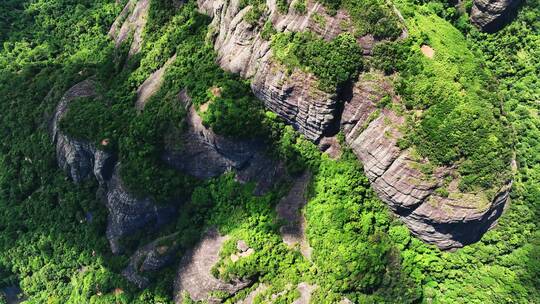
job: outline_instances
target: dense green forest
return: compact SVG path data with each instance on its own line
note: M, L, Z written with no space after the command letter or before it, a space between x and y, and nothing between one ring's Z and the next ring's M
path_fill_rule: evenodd
M0 2L0 196L0 288L20 285L27 303L172 303L175 264L153 274L151 286L140 291L120 274L133 250L158 237L177 233L180 246L176 261L201 238L201 232L212 226L231 236L220 255L230 256L238 239L246 240L256 253L236 264L222 258L214 274L223 279L253 277L270 286L256 301L269 304L272 294L285 290L272 303L291 303L299 294L286 286L304 281L318 285L312 303L339 303L344 296L356 303L540 303L540 23L539 0L524 0L514 21L495 34L482 33L469 23L467 13L444 1L392 1L405 19L404 26L392 12L388 1L367 0L321 1L329 10L347 9L357 30L328 42L308 33L279 33L265 24L267 38L278 60L292 69L300 68L315 74L323 91L339 88L371 68L399 75L395 85L408 111L424 111L423 119L409 120L403 147L414 147L436 165L460 161L461 190L490 189L512 174L506 166L514 151L517 164L510 203L495 229L486 232L481 241L450 253L416 239L375 194L356 157L346 148L338 161L330 158L262 105L251 93L249 81L220 69L208 38L210 18L199 13L193 0L178 8L166 0L151 0L141 53L128 58L128 42L117 49L106 33L126 1L100 0L9 0ZM208 102L202 121L220 135L241 139L260 138L268 145L268 153L284 161L291 175L312 171L306 215L308 239L314 250L311 261L282 243L274 206L289 188L286 183L262 196L253 196L253 184L238 184L232 173L202 181L169 168L158 158L169 139L163 134L184 132L186 109L174 101L181 88L188 91L197 110ZM96 181L74 185L58 167L48 123L59 100L71 86L90 77L99 83L97 97L74 100L60 127L70 136L98 144L108 138L106 149L120 159L122 178L132 193L164 202L176 197L186 198L178 219L154 233L127 238L127 253L113 256L106 238L107 209L96 196ZM163 84L140 113L133 107L139 85L176 53L176 57L166 72ZM375 48L373 57L364 59L354 38L367 33L386 40ZM267 4L252 0L240 4L253 6L250 21L259 22ZM437 49L437 61L425 60L418 48L425 43ZM410 33L408 39L396 40L405 25ZM225 301L229 304L246 295L247 290ZM287 10L288 3L280 0L277 5ZM302 1L293 8L302 14ZM0 303L7 302L0 291ZM219 86L220 94L212 93Z

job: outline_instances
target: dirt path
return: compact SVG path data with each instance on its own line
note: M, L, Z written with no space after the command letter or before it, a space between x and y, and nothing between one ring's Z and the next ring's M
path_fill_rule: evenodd
M310 259L312 250L310 247L305 234L306 224L305 217L301 214L301 210L307 202L307 200L305 196L307 188L311 178L311 174L307 170L303 175L295 180L293 185L288 194L284 197L281 200L276 207L277 217L284 220L286 224L282 226L280 230L283 240L287 245L292 246L300 243L300 249L302 253L306 258Z

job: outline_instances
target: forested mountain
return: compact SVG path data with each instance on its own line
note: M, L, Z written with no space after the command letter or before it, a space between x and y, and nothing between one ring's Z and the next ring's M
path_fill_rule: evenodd
M0 280L0 303L487 303L540 303L540 3L536 0L475 0L471 1L377 0L4 0L0 2Z

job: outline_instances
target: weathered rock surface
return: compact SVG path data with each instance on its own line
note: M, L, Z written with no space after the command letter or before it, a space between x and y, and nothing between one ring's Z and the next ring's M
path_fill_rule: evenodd
M292 304L309 304L311 301L311 296L313 292L317 287L316 285L311 285L305 282L303 282L298 284L297 289L300 293L300 298L296 299Z
M236 171L239 182L256 182L255 194L263 194L272 188L276 182L286 176L286 171L284 165L277 161L272 159L265 154L265 146L257 141L251 141L233 140L216 134L210 129L203 125L202 119L195 109L186 93L181 91L179 98L185 105L188 110L186 119L187 129L178 140L181 144L180 149L167 149L161 158L169 165L181 171L202 179L218 176L228 171Z
M57 106L51 124L51 130L53 141L56 147L57 162L60 168L62 168L75 183L79 183L85 179L94 176L101 182L110 177L114 163L114 157L105 151L98 150L95 144L86 141L71 138L61 132L59 128L59 123L67 111L69 103L78 98L96 96L95 89L95 83L91 80L85 80L69 89L64 95Z
M508 196L509 184L500 189L495 199L489 200L480 193L464 194L452 188L448 198L437 196L434 191L442 185L444 177L455 172L453 168L438 168L428 177L420 170L428 160L417 158L411 150L402 150L396 145L401 135L399 128L404 122L404 118L387 108L381 110L376 104L386 95L391 96L394 103L399 102L389 83L379 79L362 79L353 86L351 96L340 114L339 96L321 91L314 76L298 70L290 72L273 59L269 42L260 37L261 26L249 24L243 20L250 7L239 9L239 0L198 0L199 9L213 18L211 26L215 29L214 42L220 66L226 70L251 79L253 93L263 101L266 107L276 113L309 139L317 142L323 138L322 148L332 149L337 146L324 137L333 135L337 119L346 136L346 141L364 165L364 169L376 192L403 220L415 235L444 249L459 247L478 240L484 232L492 226L500 213ZM278 14L275 1L268 0L265 15L278 31L300 31L308 29L317 33L326 39L331 39L343 31L349 30L347 13L340 12L334 17L327 15L318 4L308 1L306 15L300 15L290 11L285 14ZM509 0L496 2L492 1L476 2L477 10L499 12L511 6ZM370 54L374 41L373 37L367 36L358 40L366 55ZM327 21L325 27L312 16L317 13ZM477 16L478 21L486 26L492 20Z
M109 35L114 41L117 48L124 42L131 37L133 38L129 52L129 57L139 52L142 46L142 34L147 21L150 4L150 0L129 0L128 2L109 30Z
M267 290L268 288L269 287L264 284L259 284L257 287L257 288L250 292L246 298L237 302L236 304L253 304L257 296Z
M213 18L211 26L217 30L214 39L215 48L218 53L218 60L222 68L247 78L252 78L252 89L255 95L270 109L279 115L308 138L315 141L331 130L338 103L336 95L325 92L318 88L316 79L311 75L297 69L291 75L287 74L287 69L273 60L269 41L262 39L260 33L261 27L252 25L243 20L245 15L252 8L248 7L240 9L238 0L227 1L223 0L199 0L198 5L200 10ZM267 19L272 21L276 29L283 31L300 31L309 29L319 34L326 39L331 39L348 29L348 15L343 11L338 11L335 17L328 16L321 4L309 1L307 5L307 13L303 15L292 12L282 15L277 12L275 0L270 0L266 2L269 9ZM318 22L313 17L316 13L327 22Z
M149 198L138 198L128 192L121 180L119 174L119 168L120 164L117 164L111 178L107 183L106 204L109 211L107 228L106 233L108 239L113 253L117 254L121 252L120 239L125 236L132 234L144 228L151 231L156 229L167 223L173 219L177 212L176 208L174 204L164 205L166 204L157 204Z
M494 32L498 30L512 18L515 11L521 0L474 0L470 16L472 22L482 30L488 32Z
M190 251L185 254L181 261L174 290L175 296L175 303L183 303L184 294L189 295L194 301L207 301L207 303L220 303L220 301L212 296L212 292L218 291L233 294L246 287L252 282L250 281L239 281L228 283L220 280L211 275L211 268L219 261L219 253L224 243L229 238L226 236L221 236L216 229L211 229L206 234L200 243Z
M401 150L397 145L398 140L402 135L398 128L404 123L404 119L388 108L378 109L377 104L384 96L392 96L392 103L398 103L399 99L392 91L391 85L381 77L364 77L355 85L352 99L345 106L341 122L346 141L364 165L364 170L380 198L390 206L416 236L443 249L457 248L476 241L490 228L494 225L501 213L508 198L510 186L510 181L500 189L494 199L490 200L482 193L459 193L456 180L448 186L449 197L442 197L433 192L442 185L444 177L455 172L452 168L437 168L428 176L419 169L428 161L413 155L411 149Z
M80 97L89 97L96 96L95 89L95 83L91 80L85 80L69 89L64 95L58 104L51 123L51 130L53 141L56 145L57 163L75 183L79 183L85 179L96 178L100 185L99 193L104 199L109 212L107 231L107 237L110 243L112 252L116 254L121 252L119 241L121 237L131 234L143 228L150 228L157 227L171 219L176 214L176 209L171 206L159 206L149 199L139 199L130 194L123 185L119 175L119 166L114 155L97 148L95 144L82 140L73 139L60 131L59 122L65 114L71 101Z
M148 278L143 275L146 273L156 271L171 263L173 261L179 247L176 241L177 233L176 233L160 238L138 249L130 258L128 266L122 271L122 275L141 289L147 287L150 282Z
M160 89L163 82L165 73L170 64L172 64L176 58L176 53L160 68L151 74L140 86L137 90L137 98L135 108L140 111L143 110L144 107L149 98L152 96Z

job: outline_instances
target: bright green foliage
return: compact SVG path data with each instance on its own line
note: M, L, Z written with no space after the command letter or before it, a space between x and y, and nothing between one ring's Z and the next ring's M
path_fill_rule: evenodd
M400 71L401 80L398 88L407 109L423 110L419 119L409 121L409 134L405 140L410 145L414 145L421 155L428 157L431 162L438 165L450 165L458 162L458 170L461 175L460 190L471 191L478 187L488 189L500 186L509 176L512 142L511 130L502 114L501 107L501 99L494 92L491 76L483 69L484 59L479 53L474 51L463 35L448 22L428 11L423 13L414 13L407 21L410 36L405 43L387 43L377 47L374 52L376 57L371 63L387 72ZM420 46L430 46L434 51L434 58L429 58L420 52Z
M538 78L540 48L537 1L528 1L515 22L493 35L480 33L463 22L468 19L444 3L430 1L423 5L398 3L410 25L410 38L406 43L388 42L377 47L371 64L390 73L399 71L403 78L402 97L410 108L424 110L422 120L414 122L410 142L424 149L422 153L439 162L461 160L460 169L469 185L488 185L494 181L490 175L507 156L513 139L518 169L513 183L512 202L495 229L486 233L480 242L453 252L443 252L416 239L375 196L355 157L347 150L339 161L331 160L271 112L265 114L249 92L249 84L219 69L212 46L205 44L208 19L197 13L192 2L177 10L167 1L152 1L142 54L125 61L126 45L116 52L106 33L122 6L111 1L86 1L40 0L32 1L2 1L0 7L0 135L0 289L18 282L32 303L172 303L172 286L176 265L151 275L153 284L145 290L137 290L119 275L133 249L159 236L178 232L179 256L199 240L202 231L213 225L232 237L221 253L219 276L226 279L253 276L271 287L255 303L268 303L272 294L286 291L276 299L276 303L289 303L299 296L297 290L286 285L307 282L319 286L312 298L313 303L338 303L344 296L357 303L536 303L540 297L540 237L538 226L540 211L540 96ZM269 153L285 161L292 174L311 169L313 176L306 213L308 239L313 249L312 262L302 257L298 251L285 247L280 237L274 207L287 188L280 188L260 197L252 196L253 185L239 185L231 174L200 183L164 166L158 159L163 148L174 143L184 130L185 107L176 99L180 90L185 88L197 108L208 102L208 111L201 113L205 122L221 134L243 137L255 134L271 144ZM61 127L70 134L96 143L107 137L122 163L122 176L136 194L153 196L159 200L179 196L187 198L177 221L156 234L144 232L126 239L126 254L112 257L105 237L106 209L95 197L97 184L73 185L57 167L47 121L66 89L93 75L99 84L97 98L73 100ZM352 36L344 35L329 44L304 34L281 36L280 60L308 70L335 87L353 79L360 68ZM177 58L167 71L162 88L138 114L133 107L136 88L176 52ZM244 239L256 253L234 264L227 259L235 249L235 240ZM433 61L418 52L423 43L435 49ZM468 33L464 37L437 14ZM505 118L515 134L509 133ZM442 134L429 133L434 128Z
M301 14L305 14L307 9L305 0L296 0L295 2L294 0L293 8L296 13Z
M329 9L331 13L341 8L345 9L350 14L352 22L356 30L355 36L362 36L367 34L371 34L378 38L396 39L402 32L401 26L398 18L393 9L391 4L383 0L322 0L321 2Z
M363 65L362 52L354 37L348 33L339 35L329 43L309 32L302 32L300 33L280 33L272 37L272 48L276 58L290 68L303 68L308 72L313 73L319 80L321 88L328 91L335 91L335 88L355 79Z

